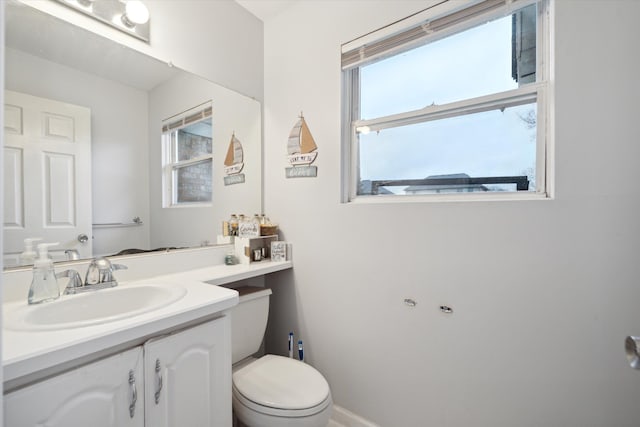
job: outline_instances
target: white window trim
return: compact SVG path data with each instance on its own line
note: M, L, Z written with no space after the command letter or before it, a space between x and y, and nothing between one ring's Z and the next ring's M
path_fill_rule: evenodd
M162 128L162 208L171 208L209 207L213 206L213 194L211 201L201 202L184 202L178 203L176 190L177 185L174 173L177 169L210 160L213 167L213 153L182 161L172 162L173 152L176 148L171 140L173 134L197 121L212 117L212 102L208 101L188 110L164 120ZM177 145L177 136L175 143Z
M366 127L370 131L377 131L397 127L454 117L522 105L533 102L537 102L540 93L544 91L545 85L534 83L523 87L507 91L445 104L428 106L420 109L382 117L374 119L354 121L352 125L357 130Z
M430 38L426 36L422 39L431 42L464 28L469 28L478 22L511 13L516 10L534 3L538 4L538 14L537 44L541 48L536 56L537 64L536 72L540 77L540 81L509 91L442 105L426 107L422 109L368 120L354 120L359 114L358 107L359 67L396 53L373 56L343 67L342 80L342 121L341 132L342 148L341 177L341 203L432 202L455 201L549 200L554 198L553 175L553 115L552 68L553 54L551 50L553 37L551 21L553 0L492 0L492 3L506 3L501 7L466 21L462 24L449 27ZM366 126L372 131L405 125L495 109L497 105L513 106L523 104L526 98L537 101L536 182L537 191L499 193L493 192L479 194L469 193L461 194L457 193L418 195L357 195L359 166L358 157L357 129ZM342 45L342 54L358 49L362 52L366 45L422 23L462 10L459 2L445 1L403 20ZM473 0L463 6L468 7L480 4L481 0Z

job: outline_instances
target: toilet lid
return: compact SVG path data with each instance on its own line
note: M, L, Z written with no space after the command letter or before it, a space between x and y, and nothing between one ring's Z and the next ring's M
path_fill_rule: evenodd
M325 401L329 395L329 385L322 375L308 364L292 359L280 356L267 355L241 368L233 373L233 383L237 391L251 401L263 406L282 409L304 409L316 406Z

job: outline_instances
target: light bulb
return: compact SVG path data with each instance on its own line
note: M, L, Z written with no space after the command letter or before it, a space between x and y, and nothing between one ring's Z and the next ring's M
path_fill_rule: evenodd
M145 24L149 19L149 12L147 8L141 1L137 0L130 0L126 2L125 9L125 14L122 15L122 21L127 27L132 28L138 25Z

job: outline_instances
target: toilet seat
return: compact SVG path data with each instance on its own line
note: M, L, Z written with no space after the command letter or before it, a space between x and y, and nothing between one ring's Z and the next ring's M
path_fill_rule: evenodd
M329 385L321 374L311 366L296 360L276 355L267 355L239 368L233 374L233 396L245 407L257 412L278 417L308 417L323 411L331 404Z
M332 400L329 396L319 405L309 408L292 410L269 407L258 404L247 399L234 387L233 390L233 396L234 402L240 403L245 408L253 412L267 415L278 418L300 418L313 416L327 409Z

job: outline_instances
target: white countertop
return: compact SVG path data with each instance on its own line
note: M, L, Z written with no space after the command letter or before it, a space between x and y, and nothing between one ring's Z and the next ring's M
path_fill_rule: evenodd
M238 264L233 266L219 265L191 270L184 272L146 278L141 280L119 283L121 287L146 283L167 286L183 286L188 292L179 300L161 308L117 321L76 328L29 331L3 329L3 373L5 384L24 378L32 381L39 376L48 375L48 371L71 361L80 360L118 348L128 343L134 344L152 336L200 319L209 318L236 305L238 301L237 291L217 286L290 268L291 262L273 262L267 261L247 265ZM6 303L3 311L10 312L13 305L27 305L26 296L23 301ZM74 298L73 295L60 298Z
M275 262L269 261L262 261L249 264L223 265L217 265L208 267L193 269L185 272L163 275L162 278L173 279L193 280L215 285L223 285L254 277L292 268L292 261Z

